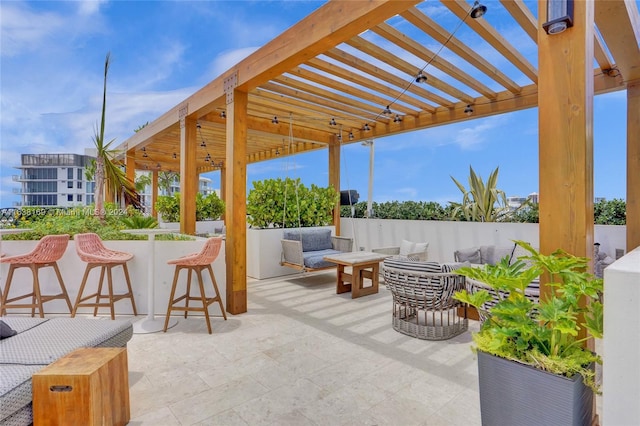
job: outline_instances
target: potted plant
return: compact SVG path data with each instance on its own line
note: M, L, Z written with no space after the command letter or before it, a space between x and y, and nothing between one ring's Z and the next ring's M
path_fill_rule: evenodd
M456 272L486 284L492 291L482 290L470 294L467 290L456 293L455 298L479 309L487 318L473 338L478 359L482 424L556 424L571 425L590 424L592 420L593 394L599 390L595 380L595 363L601 363L601 358L584 345L588 339L585 330L594 337L601 338L603 329L603 307L600 299L603 286L602 280L587 272L588 259L574 256L562 250L558 250L549 255L543 255L522 240L515 243L529 253L514 262L506 257L499 263L478 268L462 267ZM552 291L548 297L529 297L524 293L529 284L545 273ZM488 310L484 308L493 299L495 304ZM496 293L502 296L495 299Z

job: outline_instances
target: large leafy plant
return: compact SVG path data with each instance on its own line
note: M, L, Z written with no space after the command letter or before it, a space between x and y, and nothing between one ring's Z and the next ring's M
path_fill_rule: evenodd
M485 183L480 176L478 176L470 165L469 185L469 189L465 188L459 181L452 177L451 178L462 193L463 198L461 203L451 202L453 209L451 216L453 220L457 219L459 214L462 214L467 221L492 222L500 221L504 216L508 215L510 211L504 191L497 189L498 167L492 172Z
M250 191L247 198L247 221L251 226L260 228L279 227L291 228L295 227L322 226L332 223L332 210L338 204L339 195L333 187L319 187L313 184L308 188L298 179L287 178L284 180L279 178L253 182L253 187Z
M601 363L601 357L589 350L584 344L589 337L579 331L586 330L594 337L601 338L603 330L603 307L600 300L603 287L603 281L587 272L588 259L574 256L562 250L558 250L549 255L543 255L523 241L515 241L530 254L510 264L508 257L495 265L486 265L482 268L463 267L455 271L469 278L483 282L495 292L504 296L488 310L484 308L494 297L486 289L470 294L465 290L456 293L455 298L475 307L487 316L478 333L474 334L475 349L507 359L530 365L549 372L570 377L576 374L582 375L586 384L597 391L592 363ZM543 275L547 274L552 292L548 297L530 298L524 292L531 281Z

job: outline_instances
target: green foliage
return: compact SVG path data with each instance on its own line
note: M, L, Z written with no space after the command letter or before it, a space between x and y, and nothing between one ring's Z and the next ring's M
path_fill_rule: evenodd
M322 188L312 184L309 189L301 183L299 178L294 180L289 178L283 180L279 178L253 182L253 187L250 191L247 198L247 222L253 227L263 228L274 227L283 227L288 228L302 226L302 227L327 225L332 223L332 211L339 199L339 195L333 187Z
M225 210L225 203L219 198L215 192L213 192L204 197L200 192L196 196L196 220L200 221L220 219Z
M68 234L73 236L79 233L86 233L90 232L98 234L104 240L146 240L145 236L133 235L119 232L124 229L132 229L151 228L150 223L158 224L153 217L144 217L134 209L123 210L113 203L106 203L104 211L105 215L103 222L95 215L93 206L78 207L63 209L52 209L44 214L25 216L15 227L32 229L32 231L23 233L3 236L3 240L37 240L47 235L53 235ZM191 240L193 237L177 234L162 234L155 238L161 240Z
M614 199L610 201L602 200L594 205L594 220L596 224L615 225L626 225L626 204L624 200Z
M200 221L207 220L216 220L224 213L225 204L214 192L205 197L200 193L196 193L196 220ZM159 196L156 202L156 209L165 222L180 222L180 192L173 195L169 196Z
M135 215L133 216L121 218L121 222L129 229L150 229L158 227L158 221L154 217L150 216Z
M372 207L375 218L386 219L428 220L445 220L447 216L443 207L438 202L423 202L407 201L403 202L395 201L380 203L373 202ZM359 202L354 205L355 211L354 218L366 218L367 202ZM351 206L341 206L341 217L351 217Z
M486 183L475 172L470 165L469 186L468 190L459 182L455 178L450 177L463 194L463 198L461 203L450 202L454 208L451 218L455 220L461 211L467 221L492 222L500 221L506 215L510 212L504 191L500 190L496 187L497 183L499 168L496 168L490 175Z
M151 185L152 184L152 180L150 174L146 173L142 173L137 176L135 180L135 187L138 192L143 192L146 187Z
M580 373L587 384L597 391L593 369L589 366L595 362L601 363L601 358L582 345L587 338L579 338L579 330L586 330L594 337L601 338L603 331L603 307L600 300L603 288L603 281L586 272L589 259L573 256L559 249L550 255L543 255L522 240L515 242L529 252L528 256L521 257L512 265L507 257L496 265L487 265L483 268L464 267L457 270L460 274L484 283L497 292L504 292L509 295L498 302L487 312L488 318L473 337L477 349L500 357L530 365L549 372L569 377ZM533 301L524 295L528 284L543 273L548 274L552 295ZM482 311L484 303L493 298L485 289L472 294L465 290L456 293L455 298Z
M526 223L539 223L539 203L530 203L517 210L507 218L504 220L509 222Z

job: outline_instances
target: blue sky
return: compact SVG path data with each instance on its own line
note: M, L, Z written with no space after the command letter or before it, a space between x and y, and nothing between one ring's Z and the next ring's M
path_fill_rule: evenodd
M46 1L28 2L3 0L0 4L1 36L0 55L0 207L8 207L20 199L11 192L19 186L10 177L17 174L21 153L82 153L93 145L94 129L100 118L104 57L110 51L112 60L108 83L106 137L123 143L143 123L152 121L212 80L239 60L275 37L324 3L313 1ZM375 140L375 158L374 201L407 200L447 202L460 201L461 195L450 176L466 184L470 166L485 179L494 168L500 167L498 186L510 196L524 196L538 190L537 108L524 111L464 122ZM596 97L594 108L595 197L624 198L626 190L626 91ZM250 165L248 169L248 188L252 181L276 177L300 177L305 184L327 185L327 151L316 152ZM357 189L363 202L367 197L369 148L358 144L343 147L341 189ZM495 19L492 23L495 27L513 25L512 21ZM499 6L495 0L487 0L488 14ZM219 173L212 173L213 187L219 187Z

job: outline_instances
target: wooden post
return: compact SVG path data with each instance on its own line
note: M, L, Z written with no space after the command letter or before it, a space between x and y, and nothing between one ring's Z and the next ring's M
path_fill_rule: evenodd
M158 196L158 170L153 170L151 176L152 180L151 185L151 213L152 217L158 219L158 215L155 204L156 204Z
M626 252L629 252L640 246L640 80L637 80L627 85L627 170L626 215L627 219L626 228Z
M337 192L340 193L340 155L341 146L339 142L329 144L328 154L329 154L328 162L329 168L329 185L332 185ZM335 227L335 234L340 236L340 202L339 199L333 212L333 223Z
M226 170L227 168L225 163L224 162L222 166L220 169L220 198L224 201L226 206L227 201L226 188ZM221 220L225 221L225 213L223 213L221 217Z
M593 253L594 216L593 175L593 54L594 2L574 1L574 25L561 33L553 35L546 34L541 25L546 21L547 0L541 0L537 3L540 14L538 33L539 63L539 162L540 196L540 248L542 253L548 254L560 248L572 254L591 258ZM541 295L548 295L551 289L542 284Z
M197 136L197 123L195 119L185 116L180 119L181 134L180 141L180 232L184 234L194 235L196 222L196 194L198 190L198 176L196 164Z
M126 156L125 162L126 178L135 186L135 150L128 150Z
M226 161L225 186L230 185L225 190L225 224L227 229L225 250L226 258L226 306L227 312L234 314L247 312L247 296L246 292L247 284L246 261L246 180L247 118L248 94L235 89L235 84L231 80L227 87L226 154Z

